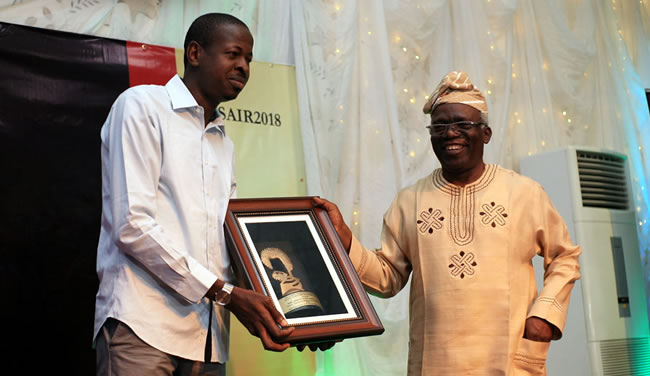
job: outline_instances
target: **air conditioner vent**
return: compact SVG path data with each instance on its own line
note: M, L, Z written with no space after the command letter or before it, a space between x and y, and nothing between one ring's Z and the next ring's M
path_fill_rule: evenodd
M621 157L609 154L595 152L577 151L578 170L579 174L583 206L588 207L592 207L627 210L629 208L628 201L628 192L625 168L625 159Z
M603 371L603 375L607 376L650 375L650 364L647 359L650 358L650 349L647 336L644 338L632 338L616 340L608 340L600 342L600 348Z

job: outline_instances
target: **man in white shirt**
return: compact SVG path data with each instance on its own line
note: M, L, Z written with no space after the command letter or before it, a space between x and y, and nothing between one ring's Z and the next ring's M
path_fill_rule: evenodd
M229 310L234 313L246 328L261 339L265 349L283 352L290 344L282 342L293 332L267 296L233 286L230 261L225 246L223 224L229 199L235 194L233 142L225 135L223 120L215 109L220 103L236 98L248 81L254 39L245 24L233 16L213 13L198 17L189 28L185 41L185 76L174 76L165 86L143 85L128 89L116 100L101 131L102 184L103 210L97 256L97 268L100 284L96 299L94 338L96 342L98 375L119 375L224 374L228 353Z

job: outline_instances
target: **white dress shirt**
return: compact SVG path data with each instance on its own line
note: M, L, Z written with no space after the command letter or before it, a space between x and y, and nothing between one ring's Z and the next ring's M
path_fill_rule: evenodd
M199 106L179 76L174 76L165 86L145 85L130 88L120 95L114 104L101 130L102 188L102 219L97 255L97 270L100 281L96 302L94 333L95 338L106 318L112 317L125 323L146 343L166 353L193 360L203 361L209 317L210 303L204 296L217 278L227 281L232 279L229 257L225 247L223 225L228 202L235 193L233 142L224 134L223 120L219 116L204 127L204 109ZM229 313L216 304L212 325L212 361L225 362L228 357Z

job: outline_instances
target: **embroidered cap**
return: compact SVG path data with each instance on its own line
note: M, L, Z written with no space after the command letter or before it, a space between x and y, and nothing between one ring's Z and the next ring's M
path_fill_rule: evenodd
M468 105L478 110L482 113L488 114L487 105L485 98L481 92L470 80L467 73L454 71L448 73L440 82L429 98L423 108L424 114L431 114L438 105L445 103L459 103Z

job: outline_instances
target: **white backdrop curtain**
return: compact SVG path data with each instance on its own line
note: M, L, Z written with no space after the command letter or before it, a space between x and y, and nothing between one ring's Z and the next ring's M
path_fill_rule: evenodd
M421 112L422 104L443 75L450 70L465 70L487 96L493 137L486 149L486 161L517 170L520 157L568 145L601 147L622 152L629 156L642 257L648 275L650 178L650 122L644 88L650 88L650 0L413 0L319 0L181 1L163 0L0 0L0 21L182 48L184 33L195 16L216 10L236 15L249 25L255 38L255 60L296 65L300 115L309 193L336 201L354 232L367 247L378 247L382 216L397 191L438 166L423 125L428 120ZM403 292L394 299L372 299L387 330L383 336L344 341L329 352L317 354L318 374L401 375L405 373L408 333L408 292Z

